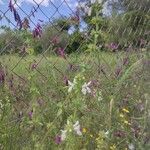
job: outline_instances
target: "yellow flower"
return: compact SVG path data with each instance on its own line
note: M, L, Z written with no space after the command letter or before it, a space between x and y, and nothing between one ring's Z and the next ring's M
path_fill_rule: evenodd
M94 135L90 134L90 137L93 138L93 136ZM96 140L98 140L97 138Z
M110 145L110 150L116 150L116 148L115 144L111 146Z
M128 125L132 125L126 120L124 120L124 123Z
M121 112L120 114L120 117L123 118L124 118L124 116Z
M85 129L84 127L82 130L83 133L86 133L87 131L86 127Z
M126 113L129 113L129 110L125 108L123 108L122 111Z

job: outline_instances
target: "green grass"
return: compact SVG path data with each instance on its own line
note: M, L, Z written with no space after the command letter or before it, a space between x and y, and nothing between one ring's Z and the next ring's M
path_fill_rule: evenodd
M147 56L145 53L141 53L144 57L139 60L137 53L126 53L122 52L118 53L111 53L101 52L96 54L71 54L66 60L62 58L54 56L39 55L37 56L26 56L22 58L16 55L6 55L0 56L0 61L2 64L4 69L7 73L6 79L4 85L0 85L0 149L12 149L17 150L21 149L26 150L35 149L39 150L52 149L63 149L68 150L72 149L76 150L87 149L109 150L116 149L118 150L129 149L130 144L133 144L136 149L149 149L149 140L145 141L149 136L149 116L148 111L150 106L149 101L149 91L148 87L149 75L148 66L142 62L147 60ZM90 80L95 82L91 87L92 94L83 95L81 90L82 86L86 81L87 84ZM72 83L75 77L78 83L75 88L68 94L68 87L64 81L64 77L67 77ZM55 140L56 136L61 135L61 130L67 130L67 138L59 144L56 144ZM80 136L73 130L73 124L78 120L81 127L82 136ZM122 67L121 73L117 78L115 72L117 67ZM125 65L122 65L123 59L128 55L129 63ZM33 71L30 66L34 63L38 63L38 66ZM74 70L69 69L69 64L74 64ZM13 87L10 87L10 79L13 83ZM28 115L32 110L33 112L32 116ZM108 131L108 136L104 133Z

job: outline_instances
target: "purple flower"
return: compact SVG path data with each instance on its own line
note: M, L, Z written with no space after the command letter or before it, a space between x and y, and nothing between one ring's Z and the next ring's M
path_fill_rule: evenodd
M33 110L31 110L28 114L30 121L32 119L33 115Z
M63 79L66 86L68 86L69 85L68 80L69 79L65 76L64 75L64 79Z
M121 138L125 136L125 132L120 130L114 132L114 136Z
M57 53L58 51L58 55L59 55L65 59L66 59L64 48L58 48Z
M36 27L34 28L33 32L33 36L34 38L39 37L41 37L42 33L42 28L40 24L38 23Z
M22 27L22 22L20 17L17 11L14 7L11 0L10 0L9 5L10 6L8 6L11 12L13 12L14 18L17 23L17 27L18 25L20 30Z
M128 65L129 63L129 58L127 57L123 59L123 65Z
M12 0L9 1L9 6L8 6L11 12L15 9L12 3Z
M37 64L33 63L31 66L31 70L33 70L37 68Z
M59 40L57 36L53 37L53 39L51 41L54 45L59 43Z
M60 134L59 136L58 134L55 138L55 143L57 144L61 144L62 142Z
M108 47L113 50L119 49L118 48L118 44L112 42L111 45L110 43Z

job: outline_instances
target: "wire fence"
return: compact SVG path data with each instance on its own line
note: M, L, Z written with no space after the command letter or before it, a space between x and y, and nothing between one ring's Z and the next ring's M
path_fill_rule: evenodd
M10 118L4 123L7 127L12 126L12 128L18 124L28 132L28 129L33 131L35 126L41 126L36 123L36 119L43 120L40 118L35 118L35 125L29 124L25 127L25 122L27 117L31 122L33 113L37 108L36 104L46 110L42 111L38 110L43 116L47 113L49 115L48 111L49 107L56 110L54 111L57 115L52 114L51 118L46 118L48 123L50 121L54 124L61 120L58 113L60 106L53 108L54 103L59 103L62 101L62 107L68 106L69 101L75 96L66 94L66 89L71 86L75 76L84 73L86 80L92 81L90 86L94 89L91 93L89 100L96 97L95 89L100 90L106 99L112 97L119 98L136 94L136 99L141 97L136 93L132 93L134 90L129 82L133 81L133 84L139 82L139 87L143 93L148 93L149 69L149 36L150 30L149 26L150 10L144 2L135 3L126 1L124 8L122 8L123 1L82 1L74 0L76 1L60 0L61 1L43 0L39 1L33 0L27 2L11 0L6 2L0 2L0 87L2 87L0 93L0 100L4 98L7 104L12 104L13 110ZM46 141L52 137L42 132L47 132L45 128L41 133L43 136L36 141ZM18 138L16 139L19 144L18 148L31 142L27 138L25 133L26 140L22 141ZM0 148L5 149L6 143L0 140ZM95 108L91 113L98 114ZM85 108L84 111L90 111L91 108ZM70 116L70 112L66 112L66 116ZM89 101L91 107L94 101ZM8 142L12 146L13 140ZM16 131L11 131L10 136ZM118 7L118 2L122 3ZM63 100L68 98L68 102ZM1 129L0 134L4 134ZM99 2L102 3L99 8ZM88 94L88 85L86 91ZM52 123L50 127L54 128ZM131 88L130 92L127 88Z

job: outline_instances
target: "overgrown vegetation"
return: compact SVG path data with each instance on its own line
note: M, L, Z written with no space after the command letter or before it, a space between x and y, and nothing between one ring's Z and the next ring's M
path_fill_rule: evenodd
M149 14L147 6L142 12L141 10L148 2L144 0L141 5L139 0L139 8L137 4L135 8L128 0L120 1L119 0L114 3L109 3L112 9L112 14L108 16L103 15L103 4L99 1L86 1L83 3L87 10L82 6L78 7L76 15L70 19L66 18L62 19L54 20L54 27L50 24L38 25L32 32L28 29L14 30L4 27L4 32L1 33L0 46L1 44L0 69L0 149L28 150L29 149L45 150L49 149L80 150L146 150L150 149L150 135L149 131L150 125L150 95L149 91L150 81L149 43L148 31L149 29ZM80 30L80 26L84 21L88 27L83 31ZM74 28L73 32L69 34L70 28Z

